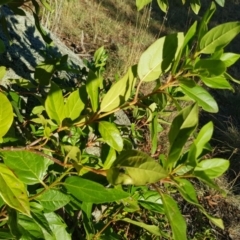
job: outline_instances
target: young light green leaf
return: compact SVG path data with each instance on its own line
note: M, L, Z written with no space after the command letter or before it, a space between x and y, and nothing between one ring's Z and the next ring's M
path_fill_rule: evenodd
M220 60L224 62L225 66L228 67L232 66L235 62L239 60L240 56L240 54L232 53L228 52L230 53L223 53L220 58Z
M225 75L220 75L222 76L210 77L200 76L201 79L205 85L211 88L218 89L227 89L231 90L233 89L229 82L227 80L224 76Z
M6 133L7 133L11 126L13 121L13 110L12 106L10 102L4 94L0 92L0 143L2 138Z
M192 9L195 14L198 14L201 7L201 2L198 0L190 0L190 5Z
M51 119L56 121L59 126L65 117L64 106L64 101L62 91L55 83L52 83L51 88L46 99L45 104L45 108L48 115Z
M204 75L207 77L211 77L218 76L222 74L226 71L226 67L223 61L219 60L211 59L199 59L194 66L194 70L198 72L199 74Z
M168 9L169 5L168 0L157 0L157 2L161 10L166 13Z
M189 106L185 108L181 111L179 113L174 119L171 126L168 136L170 144L170 147L167 161L168 165L171 165L177 161L180 156L183 147L188 139L195 129L198 123L198 106L195 104Z
M102 80L96 76L96 74L91 70L89 70L86 86L86 89L90 99L93 111L96 112L98 108L99 104L99 88L101 84Z
M24 151L4 151L0 153L3 157L4 162L16 175L20 180L26 184L31 185L41 182L46 173L46 171L48 167L49 161L47 160L43 157L31 152L22 150Z
M125 76L114 84L106 94L103 99L101 103L100 110L102 112L109 112L125 103L130 98L131 94L136 82L136 66L134 66L130 68Z
M124 218L119 220L124 221L135 225L145 229L150 232L150 233L155 235L158 236L162 236L161 232L158 226L153 225L149 225L142 222L135 221L129 218Z
M25 186L14 174L6 165L2 164L0 164L0 195L6 204L11 207L28 216L30 216L30 210L28 197L27 192Z
M202 38L200 42L200 53L210 54L215 52L215 51L219 50L229 44L232 40L234 38L239 34L240 30L240 22L229 22L227 23L221 24L215 27L205 34Z
M4 66L0 66L0 83L1 81L4 77L6 73L6 67Z
M224 230L224 225L222 219L218 219L220 218L213 217L206 213L206 211L202 211L207 218L214 224L223 230Z
M187 239L186 232L186 223L175 201L171 196L166 194L163 194L161 195L165 211L167 217L171 227L173 235L173 239L176 240L185 240Z
M114 123L112 123L105 121L101 121L100 120L98 129L104 141L111 147L118 151L122 151L123 147L123 140L118 129Z
M184 35L183 33L179 33L177 34L172 34L166 37L163 37L154 42L141 56L139 61L138 68L138 74L141 81L147 82L156 80L161 74L162 73L168 70L172 61L173 61L175 56L177 56L182 46L184 39Z
M212 159L202 160L201 163L200 161L194 170L194 174L196 172L204 172L210 179L216 178L222 175L229 167L229 161L224 159L216 158Z
M126 198L130 195L129 194L121 190L116 189L112 188L106 188L100 184L80 177L72 176L74 177L69 177L65 180L64 185L69 192L76 198L82 201L86 202L90 202L98 204L99 203L105 203L110 202L117 201L121 199Z
M58 190L50 189L35 198L35 200L39 201L44 208L44 212L51 212L55 211L69 203L70 199L67 195Z
M224 7L225 3L225 0L214 0L222 7Z
M212 136L213 132L213 123L211 122L209 122L202 127L197 137L192 144L189 151L188 156L188 162L191 166L195 167L197 162L196 161L198 157L199 157L207 143L209 142Z
M166 171L152 158L145 153L139 151L133 150L129 150L127 151L123 151L114 162L111 168L107 172L107 178L110 183L114 185L122 184L126 185L130 184L135 185L145 185L150 183L154 183L164 178L168 175Z
M66 118L70 118L72 121L79 117L80 116L83 109L84 109L87 97L85 93L85 96L82 96L80 90L78 89L76 90L70 94L65 105L64 106L65 114Z
M216 10L216 4L213 2L212 2L209 8L205 13L200 22L199 28L198 30L198 34L197 38L199 42L206 33L208 30L208 24L212 16Z
M151 2L153 0L136 0L137 11L138 10L139 11L145 6Z
M219 112L218 111L218 106L216 102L212 96L203 88L196 84L193 80L189 79L183 79L183 78L179 80L180 84L180 86L183 92L192 99L196 101L198 104L200 106L206 111L213 113Z
M70 159L75 161L78 162L81 160L81 152L79 148L80 147L68 145L66 145L64 146L63 147L67 154L65 158L66 159Z

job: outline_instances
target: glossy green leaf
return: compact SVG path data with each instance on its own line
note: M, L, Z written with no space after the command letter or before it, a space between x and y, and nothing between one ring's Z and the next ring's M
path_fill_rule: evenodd
M188 155L188 162L191 166L195 167L197 158L199 157L207 143L209 142L212 136L213 132L213 123L211 122L209 122L202 127L197 137L193 142L190 148Z
M223 61L219 60L205 59L200 59L199 62L198 60L194 66L194 70L201 74L206 76L209 77L218 76L222 74L226 71L226 67Z
M14 174L9 168L3 164L0 164L0 195L6 204L12 208L13 208L26 215L30 216L30 210L27 192L25 186Z
M200 77L204 84L209 87L211 88L218 89L227 89L231 90L233 89L229 82L226 79L222 74L221 76L211 77L207 78L209 77L202 76Z
M239 60L240 56L240 54L233 53L227 52L229 53L223 53L221 57L220 56L220 60L224 62L225 66L228 67L232 66L235 62Z
M51 119L56 121L59 126L65 117L64 105L64 101L62 91L59 87L59 86L53 83L52 82L51 88L46 99L45 104L45 108L48 115Z
M168 70L170 65L173 60L174 56L177 56L182 46L184 40L184 36L182 32L177 34L172 34L166 37L163 37L154 42L141 56L139 61L138 68L138 74L141 81L147 82L156 80L163 72Z
M122 184L126 185L130 184L137 185L143 185L156 182L164 178L168 175L166 171L152 158L145 153L139 151L133 150L129 150L127 151L123 151L114 162L111 168L107 172L107 177L109 182L114 185Z
M90 99L92 108L94 112L96 112L98 108L99 104L99 88L101 84L101 79L91 70L89 70L86 86L86 89Z
M49 163L49 161L43 157L31 152L22 150L24 151L5 151L1 152L2 157L3 155L4 162L16 175L20 180L26 184L31 185L38 183L40 183L43 179L46 173Z
M162 199L166 215L170 224L172 231L174 240L185 240L187 239L186 230L186 223L175 201L171 196L166 194L162 194Z
M153 0L136 0L137 11L138 10L139 11L145 6L151 2Z
M55 70L55 66L54 64L50 64L42 63L43 64L39 64L35 69L34 78L40 85L49 85L52 77Z
M205 173L210 179L216 178L222 175L229 167L229 161L224 159L216 158L212 159L202 160L203 161L199 162L194 171L195 172L200 171Z
M162 235L160 230L158 226L145 224L146 223L136 221L129 218L124 218L119 220L124 221L132 224L145 229L151 233L152 234L157 235L155 236L160 236Z
M123 147L123 140L120 133L118 129L114 123L112 123L105 121L101 121L100 120L98 129L104 141L111 147L118 151L122 151Z
M65 114L66 118L70 118L72 121L79 117L81 114L81 113L85 106L86 100L86 98L85 98L80 95L80 92L78 88L77 90L76 90L70 94L65 105L64 106Z
M198 123L198 106L195 104L189 106L185 108L181 111L179 113L174 119L171 126L168 136L170 144L170 147L167 161L168 165L171 165L178 160L182 151L183 147L188 139L195 129Z
M201 3L200 0L190 0L190 4L191 8L195 14L198 14L201 7Z
M166 13L168 9L169 5L168 0L157 0L158 5L161 10Z
M13 110L12 106L10 102L4 94L0 92L0 143L2 138L6 133L7 133L11 126L13 121Z
M210 54L222 48L223 48L231 42L233 38L235 38L240 32L240 22L229 22L227 23L221 24L215 27L205 34L202 38L200 42L200 53Z
M45 230L44 233L45 239L54 240L71 240L72 238L70 234L67 230L67 226L65 222L62 220L60 216L53 212L49 213L45 213L44 215L48 222L52 232L53 232L53 236L52 236L48 233Z
M39 201L44 208L44 211L47 212L51 212L55 211L69 203L70 199L67 195L58 190L50 189L38 196L35 200Z
M99 203L104 203L116 201L125 198L129 196L128 193L124 192L124 191L112 188L106 188L100 184L89 180L78 177L72 176L74 177L69 177L65 180L64 185L71 194L78 199L85 202L90 202L98 204Z
M180 85L180 86L183 92L192 99L196 101L200 107L201 106L205 111L209 112L214 113L218 112L218 106L214 98L203 88L195 83L193 80L189 79L181 79L180 81L179 79Z
M136 81L136 66L134 66L130 68L125 76L114 84L106 94L103 99L101 103L100 110L102 112L109 112L117 108L126 102L130 97L134 88Z

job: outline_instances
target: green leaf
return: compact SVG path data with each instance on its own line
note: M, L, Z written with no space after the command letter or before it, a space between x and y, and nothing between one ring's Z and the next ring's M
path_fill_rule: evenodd
M111 168L107 172L107 178L110 183L114 185L122 184L126 185L130 184L137 185L145 185L150 183L154 183L168 176L167 172L152 158L146 154L142 152L134 150L129 150L127 151L123 151L114 162Z
M13 121L13 111L12 106L10 102L4 94L0 92L0 143L2 138L2 137L7 133L11 126Z
M184 35L183 33L180 33L176 34L172 34L168 36L164 37L161 38L156 41L141 55L138 66L138 74L141 81L147 82L156 80L161 74L162 73L168 71L169 67L171 63L174 59L174 56L177 56L182 46L184 39Z
M151 2L153 0L136 0L137 11L138 10L139 11L145 6Z
M224 225L222 219L216 218L211 216L204 211L205 212L203 212L205 216L207 216L208 219L217 226L223 230L224 230Z
M169 5L168 0L157 0L158 5L161 10L166 13L168 9Z
M75 161L78 162L81 160L81 152L79 148L80 147L68 145L64 145L66 146L63 146L64 150L67 152L67 156L66 154L65 159L70 159Z
M239 60L240 56L240 54L232 53L223 53L220 58L220 60L224 62L225 66L228 67L232 66L235 62Z
M166 194L163 194L161 195L165 211L167 217L169 221L173 234L173 239L176 240L187 240L186 231L186 223L175 201L171 196Z
M188 139L195 129L198 123L198 106L195 104L189 106L185 108L181 111L179 113L174 119L171 126L168 136L170 144L170 147L167 161L168 165L171 165L177 161L180 156L183 147Z
M47 212L51 212L55 211L69 203L70 199L67 195L58 190L50 189L49 189L42 194L35 198L35 200L39 201L44 208L44 211Z
M64 185L71 194L78 199L85 202L89 202L96 203L96 204L117 201L121 199L125 198L129 196L128 193L124 192L124 191L112 188L110 189L106 188L100 184L80 177L72 176L74 177L69 177L65 180Z
M200 41L204 35L205 35L208 30L208 24L212 16L216 10L216 4L213 2L212 1L210 6L205 13L200 22L198 32L197 40L200 42Z
M158 114L155 114L155 115L152 120L150 124L149 125L151 140L151 154L154 154L156 152L158 145Z
M203 160L197 164L196 168L194 169L194 173L197 172L204 172L210 179L216 178L222 175L229 167L229 161L224 159L216 158L212 159Z
M198 14L201 7L201 2L198 0L190 0L190 5L192 9L195 14Z
M228 23L220 24L212 29L203 36L200 42L200 53L210 54L215 52L223 48L231 42L233 38L234 38L239 34L240 30L240 22L230 22Z
M0 66L0 83L1 81L4 77L6 73L6 67L4 66Z
M95 73L91 70L89 70L86 86L86 89L90 99L93 111L96 112L98 108L99 104L99 88L101 84L101 79L97 77Z
M158 213L165 214L163 206L163 203L160 196L157 191L152 191L148 190L148 191L142 194L138 197L138 201L141 206L150 211L156 212Z
M34 239L44 239L43 233L41 229L35 221L31 218L24 215L19 215L18 223L20 231L21 231L22 235L21 239L27 240Z
M225 3L225 0L214 0L222 7L224 7Z
M223 61L219 60L211 59L200 59L199 62L198 60L194 66L194 70L203 75L203 74L208 77L217 76L221 75L222 74L226 71L226 67Z
M7 223L10 230L13 236L14 235L18 240L21 236L21 232L19 231L18 222L18 212L16 210L9 207L7 207L8 220Z
M82 111L85 107L86 99L87 99L86 95L84 96L82 96L80 90L78 89L76 90L70 94L65 105L64 106L65 114L66 118L70 118L72 121L79 117L80 116Z
M62 93L62 91L59 87L59 86L53 83L52 82L51 88L48 94L47 98L45 102L45 108L48 115L51 119L56 121L59 126L65 117L64 106L64 101Z
M14 239L14 237L11 233L9 229L3 229L5 228L1 229L0 230L0 238L1 240L6 239L10 240L8 239Z
M136 66L134 66L130 68L125 76L114 84L106 94L103 99L101 103L100 110L102 112L109 112L119 107L123 104L130 98L131 94L136 82Z
M56 240L70 240L72 239L71 235L67 232L67 226L66 224L56 213L52 212L50 213L45 213L44 215L48 222L52 232L53 232L53 237L49 235L45 230L44 232L44 234L45 238L43 239Z
M199 202L198 201L196 192L194 187L191 183L191 182L185 179L181 179L179 178L174 180L179 184L175 186L177 187L177 188L185 200L192 204L199 206L200 206Z
M188 156L188 161L190 165L195 167L197 158L199 157L207 143L209 142L212 136L213 132L213 123L211 122L209 122L202 127L197 137L192 144L189 151Z
M6 204L24 214L30 216L30 210L27 192L25 186L14 174L9 168L3 164L0 164L0 195Z
M150 233L155 235L158 236L162 236L161 232L158 226L153 225L149 225L142 222L135 221L129 218L122 218L124 219L120 219L120 221L124 221L135 225L145 229L150 232Z
M106 147L103 146L102 151L102 155L104 152L104 156L106 153L106 156L104 160L103 169L109 169L112 165L113 163L116 159L116 151L112 148L107 145L105 145ZM102 158L103 160L103 155Z
M230 84L223 75L215 77L211 77L209 78L204 76L200 76L201 79L205 85L211 88L218 89L226 89L233 90L232 86Z
M46 173L49 163L49 161L43 157L31 152L22 150L24 151L2 151L1 154L3 156L4 162L16 175L21 181L28 185L32 185L38 183L40 183L43 179Z
M98 129L104 141L111 147L118 151L122 151L123 147L123 140L118 129L114 123L112 123L105 121L101 121L100 123L99 121L99 125Z
M213 113L219 112L218 111L218 106L216 102L212 96L203 88L196 84L193 80L189 79L183 79L183 78L179 80L180 84L180 86L183 92L192 99L196 101L198 104L200 106L206 111Z
M54 73L55 69L55 65L54 64L50 64L42 63L35 68L34 79L39 82L40 85L49 85L50 83L50 81Z

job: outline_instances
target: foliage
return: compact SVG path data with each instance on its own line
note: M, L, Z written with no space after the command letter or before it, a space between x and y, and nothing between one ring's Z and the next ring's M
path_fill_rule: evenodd
M145 237L154 236L180 240L187 239L186 222L179 209L174 193L178 192L184 200L198 208L211 222L220 228L224 228L222 220L209 215L198 200L192 179L196 179L221 192L214 179L222 175L228 168L229 164L228 160L216 158L207 160L206 154L211 151L209 143L213 133L213 125L210 121L197 132L200 109L213 113L218 112L218 105L206 87L220 89L232 89L230 82L233 78L225 71L239 59L239 54L224 52L224 49L240 31L240 22L225 23L208 30L208 24L212 15L216 9L216 5L212 3L200 22L194 22L187 33L174 33L159 39L150 46L142 55L137 66L132 66L123 77L112 84L107 84L102 75L106 64L107 54L103 48L97 49L92 62L86 62L87 74L79 83L66 87L63 82L56 81L53 77L54 71L73 70L67 66L67 56L49 60L39 64L35 71L35 80L30 83L25 80L12 80L12 84L5 87L1 85L0 100L0 153L1 160L0 167L1 239L79 239L121 239L124 230L123 223L134 225L141 228L141 235ZM141 151L138 145L141 133L133 126L123 126L116 123L114 113L121 109L131 111L136 119L141 119L149 128L151 140L151 156ZM169 149L167 155L161 154L155 159L158 143L158 134L164 127L161 118L168 109L173 109L174 118L168 133ZM38 20L39 6L38 1L32 0L35 23L46 42L50 44L51 40L41 27ZM24 14L20 7L25 4L24 0L17 2L10 0L0 2L8 5L17 14ZM141 95L140 90L142 83L156 81L156 87L147 95ZM88 148L91 144L100 148L100 155L89 154ZM151 217L144 223L140 216L147 211ZM151 1L137 1L138 10ZM1 76L5 75L6 69L3 65L0 69ZM163 4L167 4L166 0L157 2L164 11ZM5 51L3 43L0 39L0 52ZM41 0L42 4L49 9L47 1ZM2 28L7 20L2 16ZM215 1L222 6L225 1ZM201 1L189 1L198 5ZM156 217L162 221L155 221Z

